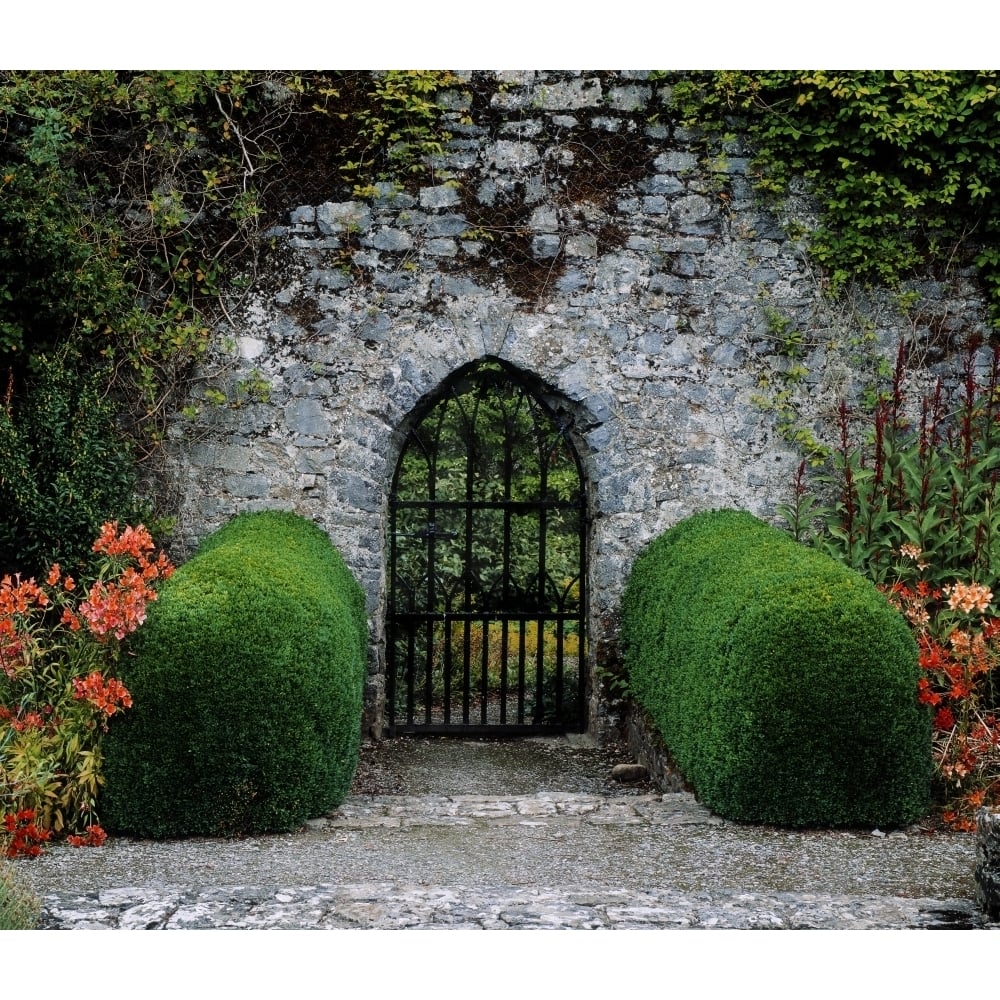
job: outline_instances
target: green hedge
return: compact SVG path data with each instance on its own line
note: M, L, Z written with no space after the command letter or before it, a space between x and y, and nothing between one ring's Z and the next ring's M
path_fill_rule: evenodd
M705 805L731 820L789 825L901 825L920 818L930 809L931 733L928 711L917 702L918 663L915 642L906 623L868 580L744 512L721 510L692 516L657 538L636 560L623 599L623 638L633 696L648 710L681 771Z
M363 593L323 531L295 514L264 512L239 516L209 538L164 585L121 670L133 698L134 708L113 720L104 743L105 786L99 804L101 818L110 830L142 836L231 835L289 830L341 803L357 766L367 636Z

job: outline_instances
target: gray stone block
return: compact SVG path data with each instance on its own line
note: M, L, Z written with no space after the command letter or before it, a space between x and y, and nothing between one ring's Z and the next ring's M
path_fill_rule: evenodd
M349 273L338 268L313 271L311 275L311 281L315 286L334 291L346 289L351 285L351 277Z
M541 109L558 111L572 109L600 106L603 102L603 94L599 78L594 78L572 80L536 86L532 98L532 105Z
M455 185L445 184L432 187L421 188L419 192L419 202L422 208L434 210L451 207L460 203L461 195L459 188ZM471 162L475 162L475 155Z
M370 245L379 250L394 252L406 252L413 248L414 242L412 235L405 230L385 227L379 230L370 238Z
M249 474L240 476L231 475L224 478L224 489L233 496L243 498L263 498L269 496L270 483L267 477L259 474Z
M319 230L325 235L337 235L346 231L351 232L365 232L371 226L371 211L369 207L361 202L351 201L339 203L325 203L316 208L316 219Z
M550 234L545 233L534 236L532 240L531 247L532 253L535 258L542 259L554 257L558 254L561 244L561 238L556 234Z
M593 234L587 233L569 235L566 240L565 252L568 257L592 258L597 256L597 239Z
M205 469L216 469L222 471L245 471L252 468L254 458L252 449L246 446L231 444L222 445L203 443L192 445L189 453L190 461L193 466Z
M652 95L652 89L646 85L625 85L627 86L610 87L606 99L609 106L617 110L632 112L639 111L646 107Z
M503 171L520 171L539 162L540 156L537 146L533 143L499 140L491 146L487 147L485 156L487 164Z
M426 227L426 234L430 237L437 237L458 236L468 231L471 227L467 219L461 215L450 214L430 219Z
M698 157L693 153L676 150L671 150L659 155L654 161L654 166L657 171L665 173L689 172L695 170L698 165Z
M673 174L657 174L640 182L637 186L639 191L649 195L674 195L684 191L684 184Z
M293 434L322 440L329 431L329 421L319 400L312 398L299 398L291 401L284 409L284 417L287 428Z
M672 214L680 226L689 225L693 223L698 223L713 219L717 214L717 205L709 199L701 195L693 194L677 199L671 206Z
M425 253L432 256L445 257L455 257L458 253L458 245L454 239L446 238L436 238L428 241L424 248Z

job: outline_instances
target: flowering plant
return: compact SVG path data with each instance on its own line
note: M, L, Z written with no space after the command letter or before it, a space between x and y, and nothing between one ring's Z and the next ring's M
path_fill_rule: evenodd
M984 584L956 581L942 587L931 586L924 574L929 568L916 544L902 544L896 582L882 586L892 603L905 615L917 639L922 674L918 682L918 699L933 709L933 749L936 773L945 801L942 817L951 828L971 832L979 806L1000 801L1000 702L996 685L1000 660L1000 619L987 615L994 595Z
M28 856L38 856L41 852L41 844L48 840L50 836L49 830L38 827L34 821L34 811L30 809L24 809L14 813L7 814L4 818L2 829L8 836L8 845L5 853L9 857L14 857L22 854Z
M119 528L117 522L104 524L92 550L98 556L96 577L85 587L54 563L43 583L5 575L0 582L0 834L7 837L7 854L36 854L49 833L66 834L75 846L103 843L104 836L94 810L101 779L101 739L111 715L132 705L131 694L112 673L121 654L121 642L145 621L147 603L157 598L153 583L170 575L174 567L163 553L155 554L153 539L143 526Z

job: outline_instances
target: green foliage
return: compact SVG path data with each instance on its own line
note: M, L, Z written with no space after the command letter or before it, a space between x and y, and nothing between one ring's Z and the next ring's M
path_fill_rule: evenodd
M917 700L917 649L905 623L868 581L828 558L794 543L788 536L741 511L715 511L690 517L656 539L634 564L623 601L623 633L631 687L636 699L648 710L683 773L704 803L721 815L737 821L794 825L899 825L918 819L930 808L930 717Z
M54 561L78 571L89 558L91 544L105 521L138 519L133 451L116 421L113 407L105 395L108 374L98 368L87 373L76 353L64 349L51 354L36 355L26 391L19 401L9 400L6 408L0 407L0 557L0 572L22 571L25 575L41 575Z
M977 378L975 343L966 354L961 379L949 389L941 382L916 405L906 397L906 353L901 347L890 389L878 400L868 426L858 436L853 429L853 415L843 403L839 415L839 443L831 456L829 467L816 477L819 489L830 498L830 507L820 507L800 471L791 505L780 510L797 538L814 544L878 583L890 582L901 545L916 546L929 566L928 582L939 584L957 579L991 582L1000 570L1000 347L994 348L990 369Z
M142 401L149 410L176 365L204 351L213 304L227 276L252 265L260 226L274 198L276 212L287 213L294 184L289 175L314 171L311 154L321 160L325 179L339 170L348 186L428 170L428 158L441 153L446 138L436 94L461 82L448 71L302 74L208 71L0 72L0 356L18 357L71 337L88 353L115 356L144 391Z
M40 904L36 897L31 893L18 881L15 871L9 862L0 857L0 930L32 930L37 926L41 910Z
M103 355L125 362L120 374L142 389L136 412L153 408L156 385L168 375L163 366L202 351L207 331L199 306L212 293L221 252L250 230L257 212L245 182L268 156L253 140L249 146L239 123L264 105L248 74L206 71L130 73L104 72L6 72L0 75L0 282L0 349L18 364L34 352L71 338L88 358Z
M36 359L68 344L86 368L102 363L104 397L121 417L119 432L141 443L143 453L160 441L166 400L190 363L206 351L213 321L221 313L220 294L251 285L263 247L261 227L315 196L317 186L330 198L330 176L341 176L341 196L376 179L417 178L448 137L436 94L459 79L445 71L336 72L309 74L208 70L200 71L0 71L0 367L8 376L6 441L32 439L36 429L23 422L19 406ZM20 564L43 558L49 541L33 534L49 515L33 507L32 522L4 532L9 562ZM83 456L75 461L53 446L47 472L71 483L82 474ZM256 377L239 389L243 399L261 398L268 388ZM82 505L78 491L67 486L60 502ZM61 509L48 519L52 532L62 533ZM33 487L28 482L16 484L19 496ZM10 489L14 470L4 467Z
M674 95L686 122L707 132L711 148L737 131L745 131L755 150L756 180L761 191L782 196L795 175L807 179L823 210L820 229L811 235L810 253L827 271L833 291L855 278L892 286L921 266L964 256L975 260L991 300L994 322L1000 325L1000 253L993 245L1000 230L1000 209L995 195L1000 189L1000 97L996 72L948 71L721 71L688 75L675 83Z
M108 828L144 836L229 835L290 830L338 805L347 792L357 764L367 631L362 591L323 531L295 514L264 512L239 516L209 538L164 586L135 644L135 656L121 674L134 699L134 711L110 727L105 746L106 785L99 804Z
M341 170L346 177L370 178L374 170L375 176L387 180L427 171L429 158L442 155L451 134L441 127L442 108L434 98L439 90L460 85L460 79L449 71L421 70L389 70L373 76L367 104L358 108L353 117L357 132L354 155L344 159ZM356 192L365 185L362 181L355 186Z

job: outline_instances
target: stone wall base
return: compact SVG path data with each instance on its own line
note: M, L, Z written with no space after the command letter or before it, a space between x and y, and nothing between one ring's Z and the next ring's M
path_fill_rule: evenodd
M984 808L977 814L976 839L976 862L975 879L977 887L976 894L977 903L990 921L1000 921L1000 811L994 811Z
M651 720L643 708L634 702L630 702L624 719L624 732L629 752L637 762L646 768L654 786L663 792L690 791L682 776L674 764Z

